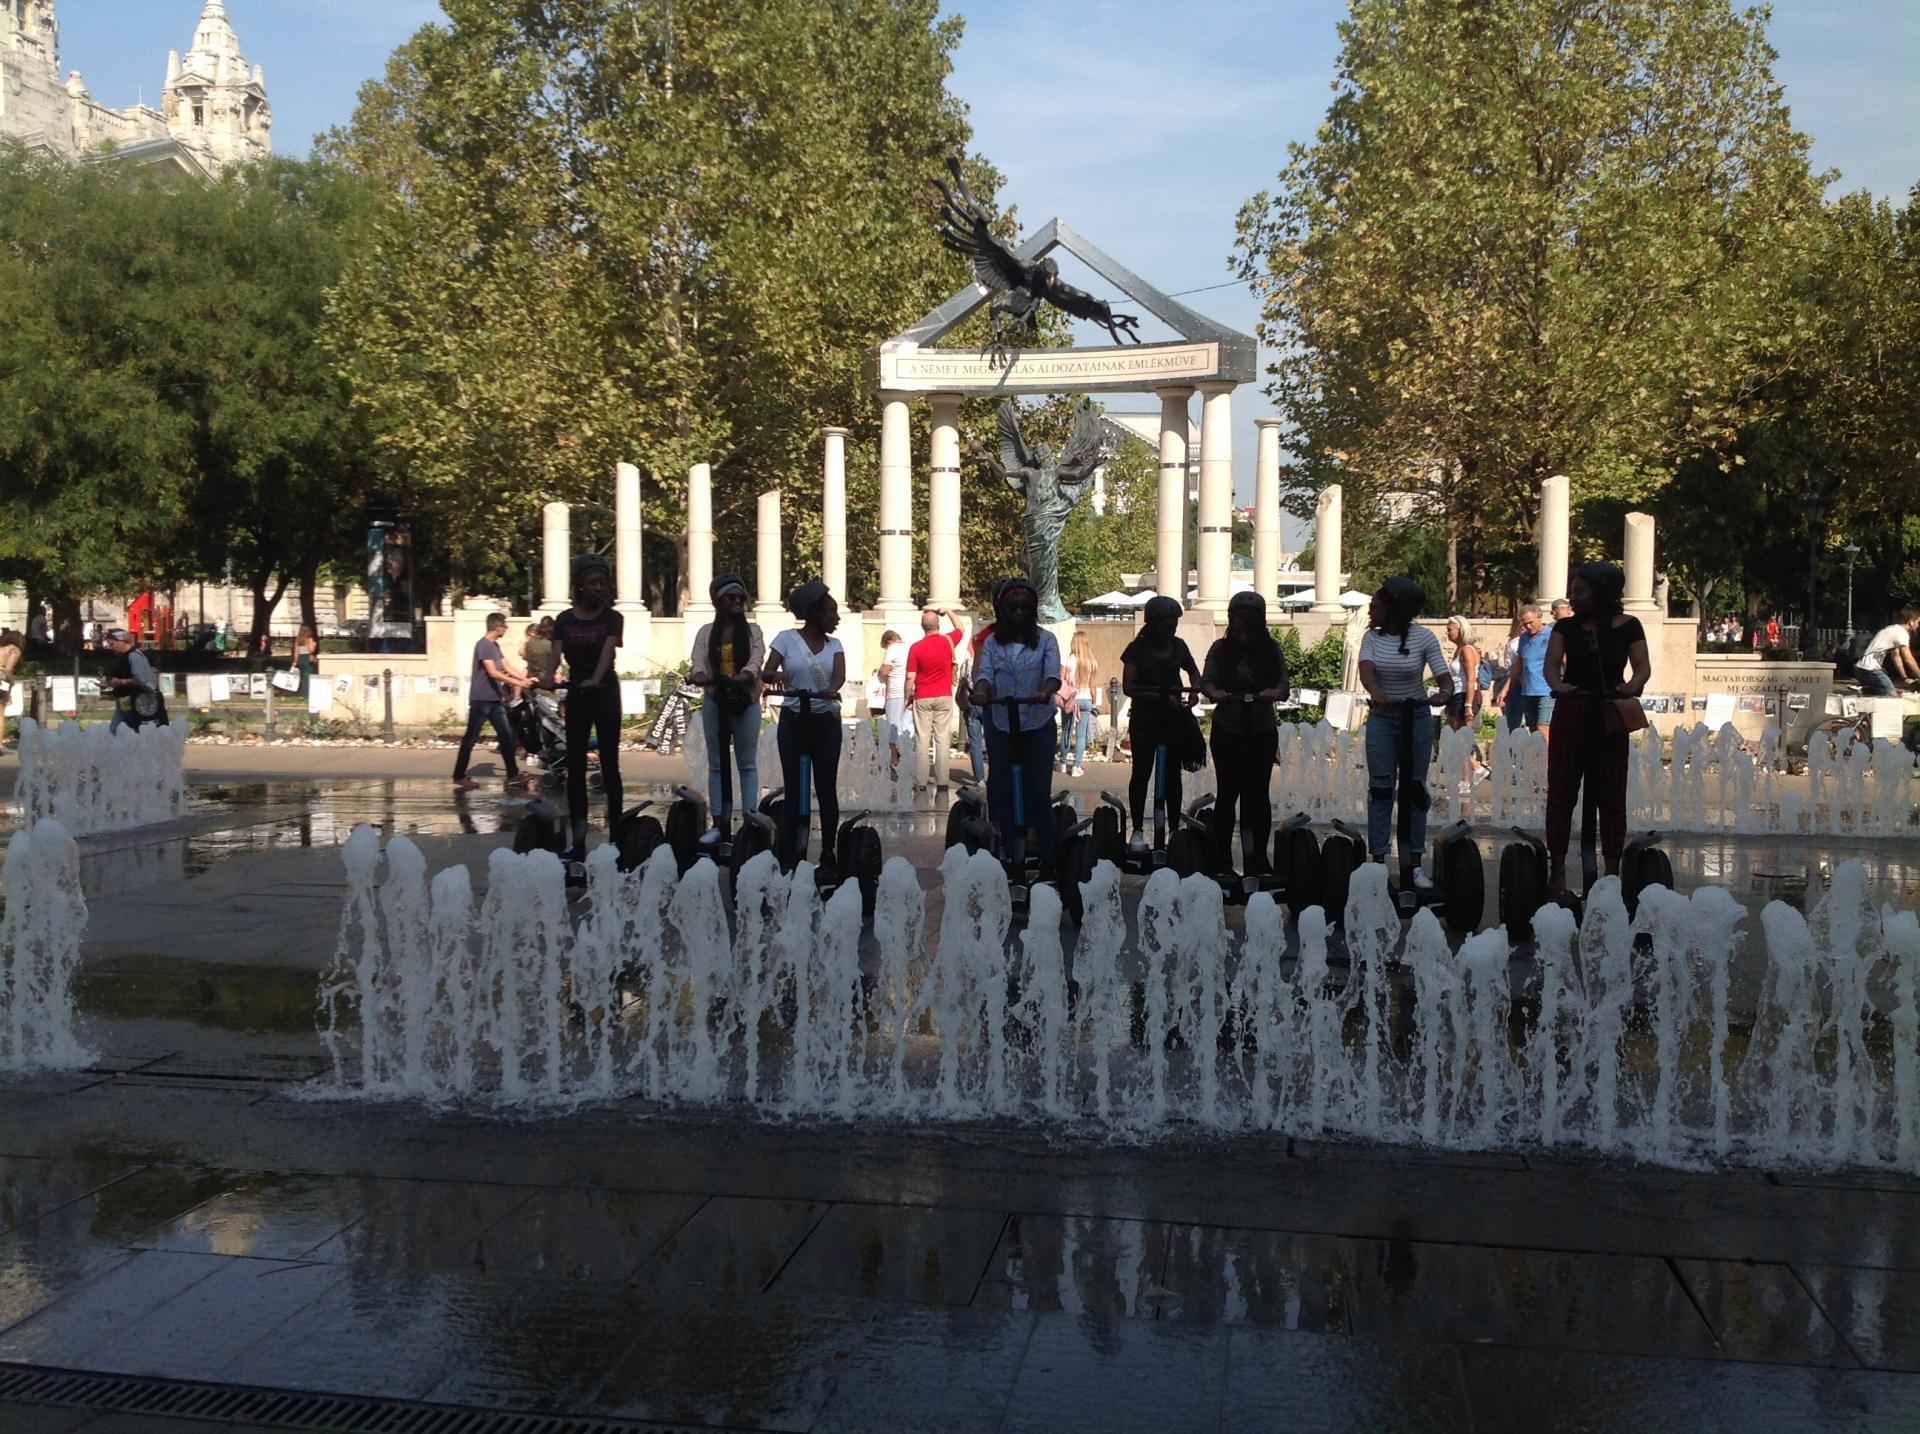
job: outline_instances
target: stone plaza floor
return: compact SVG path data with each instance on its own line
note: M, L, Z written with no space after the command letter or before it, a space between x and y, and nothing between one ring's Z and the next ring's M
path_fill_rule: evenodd
M259 1428L425 1429L687 1427L800 1430L1421 1429L1920 1429L1920 1182L1882 1172L1672 1171L1532 1152L1484 1156L1260 1136L1113 1144L1067 1130L997 1124L781 1123L618 1100L536 1119L315 1096L328 1059L314 1028L314 973L330 954L345 883L336 847L363 820L418 836L431 869L459 859L479 869L519 812L485 790L459 802L425 773L326 770L200 783L183 823L83 844L82 875L91 910L79 995L96 1064L84 1071L0 1080L0 1430ZM1839 853L1762 849L1709 859L1750 905ZM1879 852L1890 900L1912 889L1907 859ZM889 850L936 849L929 819L890 838Z

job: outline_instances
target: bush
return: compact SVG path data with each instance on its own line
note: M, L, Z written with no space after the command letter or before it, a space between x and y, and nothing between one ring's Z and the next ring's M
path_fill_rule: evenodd
M1289 627L1272 630L1282 649L1292 687L1316 689L1325 692L1339 689L1343 675L1344 655L1343 633L1339 627L1332 629L1310 648L1303 648L1298 629ZM1300 706L1280 714L1281 720L1311 724L1319 722L1324 714L1323 706Z

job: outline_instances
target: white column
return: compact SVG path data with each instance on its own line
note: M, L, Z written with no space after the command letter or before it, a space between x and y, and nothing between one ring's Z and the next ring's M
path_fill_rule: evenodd
M703 462L692 465L688 475L687 498L687 574L689 598L686 614L686 639L690 643L699 624L710 621L715 611L709 593L713 575L713 524L712 479L710 465Z
M1156 549L1156 590L1184 603L1186 584L1186 557L1184 547L1187 505L1188 402L1194 390L1187 387L1170 387L1157 390L1161 402Z
M639 469L633 463L620 462L615 468L616 609L631 618L646 611L643 596L642 540L643 523Z
M955 394L931 395L932 425L930 451L929 524L929 579L925 606L957 609L960 604L960 546L961 482L958 425L961 397Z
M1281 550L1283 545L1279 479L1281 420L1274 418L1256 419L1257 439L1253 571L1254 588L1271 605L1276 599Z
M757 572L756 576L757 608L754 619L764 627L769 622L777 623L784 610L784 591L782 581L782 541L780 493L776 490L757 495Z
M1334 483L1321 491L1316 504L1315 523L1314 589L1315 599L1311 611L1324 613L1338 613L1343 611L1340 600L1343 489Z
M911 447L908 395L896 392L883 392L878 507L879 589L877 607L884 623L899 625L912 612Z
M1624 543L1625 577L1624 608L1630 612L1654 613L1657 609L1654 584L1655 522L1654 516L1640 512L1631 512L1626 515Z
M845 446L848 430L842 427L823 428L822 545L821 577L843 608L847 601L847 516Z
M1542 481L1537 536L1538 554L1537 601L1543 605L1566 595L1569 571L1570 531L1570 479L1564 475L1554 475Z
M1197 385L1203 397L1198 518L1198 604L1223 622L1230 596L1233 513L1231 407L1232 383L1208 382Z
M543 506L542 600L539 611L544 614L558 615L571 605L570 582L570 506L560 502L550 502Z

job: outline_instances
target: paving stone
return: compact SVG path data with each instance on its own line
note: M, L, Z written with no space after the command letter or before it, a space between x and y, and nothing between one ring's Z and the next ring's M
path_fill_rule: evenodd
M1758 1362L1858 1367L1847 1345L1789 1266L1718 1261L1678 1260L1676 1266L1689 1291L1701 1309L1722 1349L1732 1358Z
M833 1295L928 1304L965 1305L972 1300L1005 1223L1005 1216L991 1212L895 1206L843 1204L829 1210L770 1288L785 1295Z
M291 1260L304 1256L360 1219L368 1191L360 1181L318 1177L242 1174L231 1177L227 1189L185 1212L139 1242L148 1248Z
M1346 1334L1352 1330L1351 1304L1359 1281L1359 1269L1372 1248L1367 1243L1324 1236L1185 1225L1172 1231L1159 1301L1160 1319Z
M259 1386L400 1399L420 1399L442 1380L460 1353L449 1335L449 1311L471 1282L452 1276L360 1272L351 1270L304 1309L298 1319L281 1324L235 1356L218 1374L222 1381Z
M478 1271L477 1242L483 1233L539 1193L534 1187L466 1182L395 1179L366 1182L360 1217L339 1234L311 1250L308 1259L349 1264L361 1271L466 1274Z
M0 1157L0 1234L5 1234L46 1212L81 1198L126 1175L135 1166L123 1160L78 1160L19 1155Z
M697 1285L738 1293L760 1292L774 1279L830 1207L822 1202L761 1199L718 1195L710 1199L664 1241L657 1251L632 1277L635 1284Z
M293 1320L331 1287L346 1277L346 1272L335 1266L234 1258L85 1355L85 1368L117 1373L212 1380L242 1352L286 1322Z
M1072 1314L1154 1317L1166 1256L1169 1227L1159 1223L1084 1216L1030 1215L1010 1215L974 1301L974 1308L1020 1311L1061 1311Z
M537 1192L483 1232L476 1243L475 1268L492 1273L539 1275L574 1279L625 1280L705 1203L704 1195L581 1189L553 1189Z
M1052 1434L1134 1428L1162 1431L1213 1430L1219 1427L1227 1368L1229 1331L1222 1328L1200 1328L1134 1319L1116 1319L1040 1314L1017 1377L1002 1427L1007 1431L1048 1431Z
M898 1307L880 1310L845 1360L828 1403L812 1428L818 1434L887 1434L908 1428L926 1434L991 1434L999 1429L1036 1321L1032 1314Z
M657 1309L656 1303L630 1287L596 1282L517 1278L488 1278L460 1282L445 1308L443 1334L451 1359L449 1370L425 1397L434 1402L541 1410L573 1408L609 1371L637 1328L647 1323Z
M1324 1336L1245 1327L1231 1330L1221 1428L1225 1430L1284 1429L1290 1431L1464 1431L1473 1429L1457 1354L1454 1346L1397 1344L1343 1336Z
M1859 1361L1870 1368L1920 1372L1920 1273L1867 1268L1807 1265L1796 1267L1813 1297Z
M154 1250L142 1252L61 1293L60 1297L0 1335L0 1361L84 1368L93 1349L140 1323L165 1303L230 1263L229 1256Z

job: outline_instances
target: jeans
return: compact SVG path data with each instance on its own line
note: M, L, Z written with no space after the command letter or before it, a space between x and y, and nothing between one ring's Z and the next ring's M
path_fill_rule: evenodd
M1093 704L1091 694L1081 694L1077 696L1074 710L1064 715L1059 744L1059 761L1069 767L1081 765L1092 724Z
M781 852L798 854L807 837L799 819L802 788L800 764L803 751L810 758L815 808L819 818L821 834L820 862L832 861L839 818L837 795L837 771L842 748L843 728L836 713L805 713L782 707L776 733L785 789L780 825Z
M1365 752L1369 777L1368 824L1368 850L1375 859L1384 860L1390 850L1394 826L1394 806L1399 784L1399 768L1403 731L1410 720L1412 725L1413 784L1417 795L1411 806L1411 831L1407 853L1417 862L1424 849L1428 800L1425 769L1433 749L1434 727L1431 709L1423 705L1410 711L1402 705L1373 706L1364 728Z
M1523 726L1531 730L1537 730L1542 727L1550 727L1556 699L1551 693L1542 696L1509 696L1505 707L1505 720L1508 731L1517 730Z
M1210 740L1217 778L1217 793L1212 815L1215 870L1223 872L1236 868L1232 839L1237 808L1245 866L1242 875L1261 875L1268 869L1267 854L1272 822L1269 788L1277 750L1278 730L1246 734L1221 732L1217 724Z
M508 780L512 780L518 776L515 754L517 745L508 720L504 703L499 701L470 703L468 723L459 748L453 775L455 782L465 779L473 750L483 727L490 722L496 733Z
M989 813L1006 841L1015 828L1013 765L1016 760L1021 763L1022 793L1024 825L1034 828L1038 839L1038 854L1043 867L1049 867L1053 861L1055 837L1051 799L1052 758L1056 742L1055 724L1050 719L1045 726L1012 734L990 724L985 732L989 760L987 783Z
M984 782L986 770L984 752L984 721L978 709L968 708L966 724L970 764L973 778L976 782Z
M949 784L950 752L954 704L950 695L917 699L912 705L913 759L911 765L917 787L945 787Z
M586 752L590 733L596 737L607 807L609 836L614 832L622 812L623 792L619 762L621 712L617 688L604 687L597 689L582 687L570 690L566 710L568 812L575 846L584 844L588 815Z
M1856 665L1855 674L1860 683L1862 694L1872 696L1896 696L1896 690L1889 676L1882 670Z
M723 722L732 747L738 780L730 806L733 811L749 811L757 804L758 792L757 762L760 721L759 703L754 700L736 714L724 714L715 695L709 693L701 708L701 720L707 748L709 809L717 816L724 804L722 752L719 738Z

